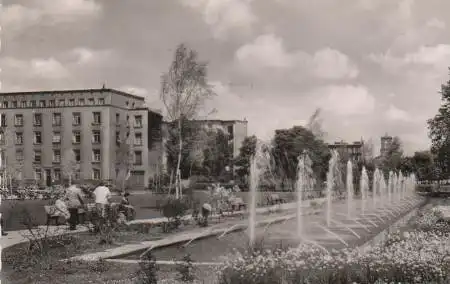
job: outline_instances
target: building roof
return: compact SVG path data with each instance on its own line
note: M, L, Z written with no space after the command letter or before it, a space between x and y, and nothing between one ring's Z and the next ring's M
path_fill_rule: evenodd
M97 89L82 89L66 90L62 90L40 91L36 91L14 92L0 92L0 96L22 95L29 95L42 93L43 94L65 94L78 93L99 92L104 93L108 92L121 95L140 100L144 101L144 97L139 96L131 94L121 91L113 89L107 88L99 88Z

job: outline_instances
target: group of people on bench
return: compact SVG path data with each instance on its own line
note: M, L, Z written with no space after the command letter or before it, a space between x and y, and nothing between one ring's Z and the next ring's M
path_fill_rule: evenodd
M101 182L92 193L84 191L76 185L70 185L58 198L55 202L55 215L63 216L68 221L70 230L76 230L77 225L80 223L79 216L80 218L80 211L84 211L86 207L85 195L93 195L95 202L95 207L100 217L105 217L107 208L111 203L111 198L112 196L110 190L105 183ZM119 212L127 213L127 209L130 205L128 197L130 193L123 193L121 201L119 205Z

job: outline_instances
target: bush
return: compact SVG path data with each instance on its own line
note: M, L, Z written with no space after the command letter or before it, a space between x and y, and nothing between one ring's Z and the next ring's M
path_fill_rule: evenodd
M184 283L192 283L195 279L194 269L193 265L193 261L190 255L188 254L181 259L182 263L178 265L177 266L177 270L180 276L178 279Z
M137 284L157 284L158 280L157 277L157 273L159 269L159 267L156 263L156 259L155 258L151 252L148 252L142 257L140 262L139 263L140 269L138 273L138 279Z
M178 228L181 223L181 218L186 215L186 213L190 206L188 198L181 198L177 199L172 197L168 197L163 203L160 208L162 215L168 219L168 224L162 228L164 232L168 232L174 229Z

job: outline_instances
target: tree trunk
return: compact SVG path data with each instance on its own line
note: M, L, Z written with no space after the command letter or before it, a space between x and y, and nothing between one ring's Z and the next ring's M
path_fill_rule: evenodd
M69 187L72 183L72 176L73 175L69 174Z
M169 197L171 193L171 190L173 182L173 169L171 170L170 179L168 193Z
M176 194L176 198L177 200L180 196L181 188L181 182L180 184L181 176L180 169L181 163L183 142L182 139L182 131L181 126L182 128L181 119L179 117L178 124L179 145L179 150L177 163L176 174L176 179L175 186Z

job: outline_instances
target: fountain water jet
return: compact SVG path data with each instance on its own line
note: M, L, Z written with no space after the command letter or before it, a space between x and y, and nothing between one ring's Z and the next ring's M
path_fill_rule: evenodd
M315 183L313 175L312 165L312 161L309 157L306 151L298 158L296 190L297 192L297 235L299 238L302 234L303 228L302 230L303 224L303 196L304 192L310 192L313 188Z
M347 199L347 214L349 218L351 218L353 214L354 200L354 196L353 177L353 166L351 160L349 159L347 163L346 179Z
M366 168L363 166L361 174L360 184L361 202L361 210L363 215L366 209L366 204L368 192L369 184L369 180Z
M327 173L326 190L327 205L326 212L326 223L328 227L331 225L332 207L333 189L335 185L336 179L335 172L337 169L338 162L339 160L339 156L338 152L334 150L332 153L331 159L329 161L329 168Z

